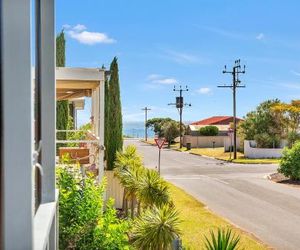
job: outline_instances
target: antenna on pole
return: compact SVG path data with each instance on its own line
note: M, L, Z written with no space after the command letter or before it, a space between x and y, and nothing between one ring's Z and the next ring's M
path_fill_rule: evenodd
M233 144L234 150L234 159L237 159L237 128L236 109L236 89L239 88L243 88L247 87L245 85L241 85L241 81L239 79L239 75L241 74L245 74L245 65L243 66L243 70L241 70L240 61L240 59L236 60L235 59L234 65L232 69L232 71L227 71L227 68L225 64L224 69L222 72L224 74L232 74L233 80L232 84L230 85L221 85L217 87L222 88L232 88L233 92L233 122L234 126L233 130L234 136L234 146Z
M170 105L177 106L175 107L179 110L180 120L179 127L180 125L180 148L182 148L182 133L183 135L182 126L182 118L183 110L184 106L191 106L191 104L184 103L183 97L182 93L185 92L189 91L188 86L186 85L184 90L180 84L178 90L174 84L173 92L179 92L179 96L176 97L176 103L171 103L167 104Z

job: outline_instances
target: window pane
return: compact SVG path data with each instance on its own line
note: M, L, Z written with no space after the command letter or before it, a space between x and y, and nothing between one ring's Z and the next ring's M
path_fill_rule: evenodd
M34 89L34 138L35 150L40 149L41 133L41 103L40 98L41 94L40 79L40 43L41 45L40 28L41 21L40 12L40 0L33 0L32 3L32 20L34 20L32 30L32 60L34 71L34 76L33 74L34 79L33 83ZM36 211L41 201L41 174L39 168L35 167L34 189L35 209ZM41 163L41 152L39 152L38 163Z
M2 186L3 172L2 165L2 161L3 155L2 157L3 135L3 115L2 106L3 108L2 99L3 101L2 94L2 66L1 68L2 62L1 63L2 57L2 32L1 28L2 26L2 22L1 24L2 19L0 18L0 103L1 101L0 106L0 248L1 250L3 246L2 237L2 215L3 217L2 208L2 200L3 196L2 191L3 193ZM0 0L0 13L2 13L2 1Z

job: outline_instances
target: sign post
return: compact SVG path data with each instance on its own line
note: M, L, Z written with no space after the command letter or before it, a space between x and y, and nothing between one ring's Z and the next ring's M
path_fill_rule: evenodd
M160 165L161 153L161 149L165 142L165 139L163 138L155 138L155 142L158 147L159 151L158 160L158 171L160 175Z

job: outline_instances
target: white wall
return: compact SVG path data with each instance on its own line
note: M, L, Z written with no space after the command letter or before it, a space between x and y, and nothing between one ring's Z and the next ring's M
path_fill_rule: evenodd
M255 145L255 141L244 140L244 154L246 158L258 159L263 158L279 158L282 156L283 148L258 148L254 147Z
M183 145L186 146L186 143L191 143L192 148L212 148L213 146L213 142L215 142L215 147L224 147L228 149L229 151L230 141L230 137L228 136L197 136L185 135L183 138ZM239 149L239 140L237 140L237 146Z
M230 151L230 147L232 147L234 142L233 141L233 135L231 139L230 136L227 136L224 140L224 150L225 152L229 152ZM240 140L238 136L237 139L237 150L240 150L242 146L240 142Z

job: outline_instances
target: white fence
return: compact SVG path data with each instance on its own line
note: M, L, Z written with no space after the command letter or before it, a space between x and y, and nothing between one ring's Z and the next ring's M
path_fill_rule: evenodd
M105 171L105 176L107 179L106 199L107 201L109 198L113 198L114 200L114 207L118 209L121 209L123 206L123 199L124 189L121 185L119 181L114 175L114 171Z
M282 148L256 148L256 145L255 141L244 140L244 154L246 158L258 159L263 158L281 158L283 150L284 145L285 147L285 142L282 142Z

